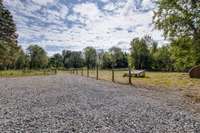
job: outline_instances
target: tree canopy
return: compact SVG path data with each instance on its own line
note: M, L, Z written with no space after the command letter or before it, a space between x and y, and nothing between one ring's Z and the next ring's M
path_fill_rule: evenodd
M156 28L157 28L164 31L164 35L168 38L173 41L173 42L177 40L181 40L181 38L190 38L191 40L187 43L188 45L191 41L192 42L189 49L188 50L188 54L191 49L194 53L192 57L196 59L195 64L199 64L200 62L200 11L200 1L198 0L158 0L157 3L158 9L155 11L154 16L154 21ZM180 49L182 49L181 46Z
M16 60L20 50L20 47L17 46L17 41L16 26L13 20L13 18L10 12L4 7L3 2L4 1L0 0L0 56L0 67L4 69L9 68L11 68L14 64Z
M41 47L37 45L30 45L27 49L29 57L30 57L30 68L32 69L36 69L43 68L47 67L48 63L48 57L44 49Z
M149 65L148 62L149 64L149 58L150 52L149 52L146 40L143 37L142 39L138 38L134 38L131 43L131 55L133 62L135 68L138 69L147 69Z
M94 68L96 65L97 56L96 49L92 47L86 47L84 50L85 63L88 68Z

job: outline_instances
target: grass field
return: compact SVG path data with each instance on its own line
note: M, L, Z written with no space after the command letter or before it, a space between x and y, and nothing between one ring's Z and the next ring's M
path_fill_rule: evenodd
M27 71L19 70L7 70L5 71L0 71L0 77L17 77L28 76L32 76L47 75L51 75L56 73L54 71L46 70L25 70Z
M137 78L133 77L132 80L133 86L135 86L139 88L155 89L159 89L176 90L183 92L184 95L190 98L196 102L200 102L200 79L192 79L190 78L188 73L168 72L146 72L146 77L144 78ZM115 71L115 82L117 83L128 84L128 78L122 76L128 71ZM112 71L110 70L100 70L99 73L99 79L102 80L112 81ZM90 70L89 76L93 78L96 78L96 71L94 70ZM83 73L85 77L86 75L87 77L87 73L85 69ZM81 71L78 71L78 75L81 75Z

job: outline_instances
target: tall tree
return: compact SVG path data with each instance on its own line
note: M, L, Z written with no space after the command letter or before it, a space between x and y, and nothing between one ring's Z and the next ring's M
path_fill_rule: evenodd
M39 69L47 67L48 63L48 58L46 53L44 49L41 47L37 45L30 45L27 50L30 58L30 68L33 69Z
M65 68L70 68L71 66L71 62L70 64L69 59L71 55L72 51L68 50L64 50L62 51L63 63Z
M150 53L148 47L148 46L145 39L143 37L142 39L138 38L134 38L131 43L131 56L133 61L132 61L135 68L138 69L149 69L150 67L149 61L150 59Z
M65 68L79 68L84 66L84 60L82 54L82 52L76 51L64 50L62 53L63 59L63 63Z
M0 0L0 55L1 53L0 60L0 67L6 68L10 68L8 67L13 66L17 58L17 54L19 53L19 49L20 49L17 45L17 41L16 26L13 20L13 18L10 12L4 7L3 2L4 1Z
M193 43L192 45L193 42L190 37L186 37L184 38L180 38L176 40L172 41L170 50L171 54L171 57L174 62L173 64L176 71L186 71L188 70L195 65L197 58L196 60L195 52L192 47Z
M182 38L189 37L191 38L192 43L191 47L195 53L196 60L196 64L200 64L200 29L200 1L198 0L158 0L157 3L158 7L156 11L155 10L154 21L156 28L157 28L164 31L164 35L170 39L174 40Z
M95 48L91 47L86 47L84 50L85 61L87 68L94 68L96 66L97 54Z
M82 57L82 53L81 52L73 51L70 56L69 58L69 62L70 62L72 68L78 68L83 67L84 63L84 59Z
M158 48L155 53L152 54L152 57L153 61L151 65L151 66L153 70L162 71L172 71L173 67L173 63L171 57L170 49L169 46L163 46L159 48Z
M114 66L113 67L121 68L128 67L128 58L126 53L123 53L122 49L118 47L114 47L116 46L112 47L109 49L109 51L111 54L111 59L112 63Z
M104 69L108 68L112 68L112 63L111 54L109 52L105 52L103 55L102 60L102 68Z
M17 58L16 62L15 63L15 69L21 69L28 68L29 67L29 63L30 63L28 55L25 54L23 50L20 50L19 55Z
M63 58L61 54L57 53L58 54L54 54L53 57L52 56L49 60L49 66L51 67L60 68L58 67L63 67Z

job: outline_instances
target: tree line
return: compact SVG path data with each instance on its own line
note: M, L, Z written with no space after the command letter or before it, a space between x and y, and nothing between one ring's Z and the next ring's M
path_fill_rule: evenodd
M103 69L122 68L132 67L136 69L143 69L155 71L186 71L196 65L200 64L200 11L199 13L200 3L194 0L189 1L175 0L157 0L157 8L154 12L153 22L156 28L164 31L165 38L168 39L169 43L165 45L159 46L157 42L148 35L138 38L134 38L130 43L130 51L124 51L118 47L113 47L108 50L104 51L103 50L99 51L92 47L87 47L82 51L75 51L65 50L50 57L48 57L46 51L41 47L37 45L30 45L24 52L18 44L17 40L18 36L16 33L16 27L11 14L4 6L2 0L0 0L0 70L11 69L26 69L24 68L33 69L60 68L82 68L80 67L95 68L98 64Z

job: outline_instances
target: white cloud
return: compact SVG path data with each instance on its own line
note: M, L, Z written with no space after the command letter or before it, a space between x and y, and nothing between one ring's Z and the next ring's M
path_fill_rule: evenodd
M75 13L80 14L81 17L87 19L85 20L92 21L98 19L102 16L102 12L98 9L97 5L93 3L82 3L84 4L79 4L74 7L73 10Z
M48 4L55 2L55 0L32 0L34 3L45 6Z
M131 40L135 37L139 37L143 36L147 34L152 35L153 38L159 41L162 41L161 32L153 29L152 22L152 18L153 14L152 9L156 6L149 0L127 0L119 1L114 3L108 0L100 0L107 4L103 7L104 11L98 8L97 4L89 2L79 4L75 4L72 8L73 9L67 8L71 5L60 3L56 0L33 0L41 4L34 4L30 6L26 5L19 1L15 0L13 5L12 0L5 1L6 5L10 7L14 15L15 20L17 24L20 40L27 40L28 44L38 44L43 47L49 49L54 48L50 46L55 45L61 48L67 48L73 50L80 50L88 46L93 46L99 48L107 49L112 46L117 45L125 50L129 49L129 44ZM55 7L52 9L48 8L49 4L50 5ZM22 41L23 46L25 47L28 45ZM31 25L29 25L31 20L35 22ZM71 24L70 29L66 24ZM41 13L36 14L39 9ZM31 19L24 16L26 16L33 18ZM16 14L20 12L22 15ZM66 23L66 21L70 21L70 23ZM49 23L49 26L44 24ZM48 7L43 8L44 5ZM49 51L51 53L56 51Z

